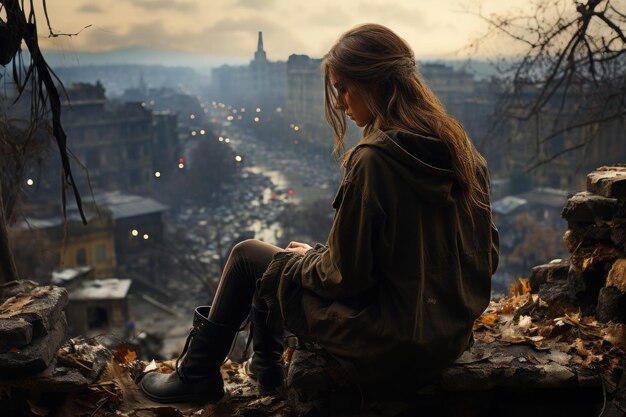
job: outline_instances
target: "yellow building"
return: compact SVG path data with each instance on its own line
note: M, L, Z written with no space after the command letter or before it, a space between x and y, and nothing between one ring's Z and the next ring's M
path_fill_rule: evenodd
M115 252L113 219L110 211L100 208L98 212L87 207L85 209L89 224L83 225L80 219L69 214L65 227L62 218L34 219L29 219L28 223L31 227L44 231L47 235L53 250L58 254L58 269L71 268L83 266L90 266L94 268L95 278L103 278L115 276L117 266Z

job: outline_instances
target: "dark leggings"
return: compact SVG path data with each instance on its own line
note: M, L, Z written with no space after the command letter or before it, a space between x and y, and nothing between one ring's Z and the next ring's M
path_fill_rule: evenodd
M257 240L250 239L241 242L234 246L226 262L212 305L208 319L216 323L240 325L248 315L252 305L263 311L267 311L267 304L258 297L256 289L257 280L261 278L271 261L274 254L284 250L276 246Z

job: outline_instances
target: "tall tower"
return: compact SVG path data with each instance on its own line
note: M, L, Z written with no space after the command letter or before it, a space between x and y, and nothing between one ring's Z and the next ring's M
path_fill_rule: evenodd
M257 50L255 53L254 57L254 61L257 63L265 63L267 60L266 56L266 52L263 49L263 42L262 33L260 30L258 33L258 43Z

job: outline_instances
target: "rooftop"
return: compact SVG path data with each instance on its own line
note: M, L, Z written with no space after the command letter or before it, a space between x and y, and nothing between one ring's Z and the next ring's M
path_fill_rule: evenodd
M96 203L100 206L104 206L111 211L114 219L126 218L167 211L170 208L151 198L135 195L129 195L116 191L99 194L94 197Z
M81 300L107 300L122 299L126 297L131 284L133 280L127 279L110 278L106 279L94 280L85 281L69 294L69 299L74 301Z

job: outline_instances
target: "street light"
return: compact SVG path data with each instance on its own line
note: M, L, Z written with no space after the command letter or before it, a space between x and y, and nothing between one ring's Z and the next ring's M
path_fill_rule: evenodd
M242 157L238 155L235 157L235 159L237 162L241 162L242 161Z
M34 182L33 180L29 178L26 182L27 184L27 185L31 186L35 183Z

